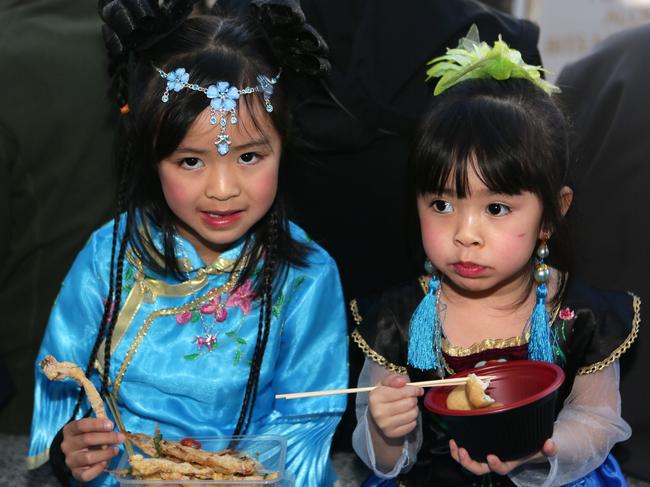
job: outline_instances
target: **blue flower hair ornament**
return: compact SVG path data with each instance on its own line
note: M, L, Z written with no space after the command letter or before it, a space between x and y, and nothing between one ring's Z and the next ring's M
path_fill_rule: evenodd
M228 153L231 142L226 131L228 120L232 126L238 123L237 104L240 96L255 93L261 93L263 97L266 111L270 113L274 110L270 100L274 91L274 85L279 81L280 73L271 78L261 74L256 77L257 85L245 87L240 89L225 81L219 81L206 87L201 86L189 82L189 73L182 67L166 72L156 66L156 70L162 78L166 80L166 88L160 100L164 103L168 103L170 92L179 92L185 88L204 93L209 101L210 115L210 124L215 125L219 122L220 132L215 142L218 153L223 156ZM216 117L219 112L219 119Z
M539 66L530 65L524 62L520 52L511 48L502 40L500 35L492 47L480 40L477 25L472 25L466 36L461 39L457 48L447 50L446 54L429 61L430 68L426 72L428 80L435 78L440 78L434 89L434 95L439 95L451 87L463 81L470 79L492 78L498 80L504 80L512 78L519 78L528 80L548 94L556 93L560 91L558 87L542 79L541 74L548 71Z

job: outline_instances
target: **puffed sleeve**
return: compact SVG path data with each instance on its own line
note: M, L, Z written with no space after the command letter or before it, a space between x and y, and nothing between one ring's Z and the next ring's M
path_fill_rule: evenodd
M614 445L629 438L631 434L631 429L621 416L621 404L619 390L619 367L618 361L598 372L577 377L570 395L565 401L562 409L555 423L552 439L557 446L557 455L542 464L528 464L512 472L510 476L515 484L522 487L563 485L580 479L602 464Z
M621 399L619 389L619 368L618 359L632 344L638 335L640 319L640 299L630 294L595 289L576 279L569 289L565 307L560 312L556 326L555 335L562 349L566 378L561 390L561 396L565 398L555 423L552 438L557 447L557 455L542 463L525 465L510 474L511 479L518 486L561 485L579 480L602 464L614 445L629 438L632 430L621 416Z
M56 434L70 418L79 392L79 387L74 381L50 381L41 373L39 363L46 355L51 354L58 360L74 362L85 368L87 364L98 330L108 289L105 274L101 272L97 262L106 256L101 244L107 240L104 235L94 234L86 245L80 252L64 280L51 312L35 365L35 384L34 407L27 463L30 468L35 468L46 462L49 456L49 447Z
M280 353L275 369L273 388L276 393L286 393L346 388L348 383L348 351L347 328L344 301L338 271L333 260L321 250L311 257L308 272L289 279L284 287L288 295L294 292L284 320ZM331 443L334 432L346 407L347 395L339 395L294 399L276 399L273 413L257 429L259 433L279 434L288 438L287 469L296 476L295 485L319 487L332 485L336 478L329 457Z
M421 413L418 414L416 429L407 435L400 455L394 465L378 465L369 427L368 392L356 394L356 408L357 425L353 433L352 445L359 458L380 478L393 478L403 472L407 472L415 464L417 453L421 447L422 439L422 432ZM366 358L364 365L359 377L358 387L374 386L386 376L395 373L379 365L370 358Z
M408 377L406 362L408 335L408 321L422 294L420 286L408 283L378 297L350 303L352 314L358 326L352 333L352 338L365 355L365 362L358 381L358 387L374 386L387 375L396 373ZM405 439L401 454L393 465L382 465L378 464L369 428L368 393L359 393L356 397L356 409L357 425L353 434L353 448L361 460L380 478L393 478L403 472L407 472L414 464L422 442L422 430L421 415L418 415L417 426Z

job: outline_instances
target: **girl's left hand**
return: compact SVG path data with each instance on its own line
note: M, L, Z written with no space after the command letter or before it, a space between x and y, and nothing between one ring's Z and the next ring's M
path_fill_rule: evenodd
M472 459L466 449L458 447L454 440L450 440L449 445L452 458L463 466L467 470L476 475L482 475L491 472L501 475L505 475L517 467L525 463L538 461L557 454L557 449L554 442L548 438L543 445L541 450L528 456L519 459L503 462L495 455L487 455L487 463L479 462Z

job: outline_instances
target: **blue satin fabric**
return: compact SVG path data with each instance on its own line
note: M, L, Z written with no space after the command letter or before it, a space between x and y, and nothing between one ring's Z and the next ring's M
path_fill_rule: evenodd
M287 467L296 477L296 486L330 486L335 478L329 459L329 449L333 433L345 408L346 396L340 395L292 400L275 399L274 394L347 387L348 375L347 352L347 330L343 296L335 263L324 250L310 242L313 249L307 268L290 268L282 288L275 296L271 328L261 370L257 397L248 434L280 434L288 439ZM240 411L257 333L259 314L257 302L253 302L247 315L243 306L229 306L224 322L209 319L179 324L174 314L154 319L123 376L118 402L127 430L152 434L157 423L163 436L219 436L232 434ZM52 312L37 359L35 401L29 452L33 464L42 463L54 435L69 420L79 388L71 381L49 381L39 372L38 363L48 353L60 360L86 365L96 335L108 289L107 283L111 248L111 225L106 225L96 232L79 255L65 280ZM199 291L183 296L158 296L153 303L143 301L135 313L129 327L112 355L110 376L112 383L143 322L156 310L182 306L224 284L230 276L229 272L208 275L208 283ZM203 262L188 241L178 238L177 244L193 268L187 277L195 277ZM210 331L218 336L213 352L197 348L195 337L207 333L204 327L213 325ZM241 251L242 243L222 254L221 259L235 259ZM292 223L291 230L293 237L305 243L309 241L303 231ZM113 485L112 480L104 476L89 485ZM129 291L129 280L125 279L124 303ZM167 277L166 284L177 285L178 281ZM92 378L98 383L96 372Z
M596 469L581 479L566 485L566 487L627 487L627 483L619 465L614 456L610 453L601 466Z

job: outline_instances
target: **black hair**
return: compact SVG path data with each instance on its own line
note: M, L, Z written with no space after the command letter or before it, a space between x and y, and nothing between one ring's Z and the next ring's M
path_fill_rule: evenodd
M296 61L286 60L260 22L251 16L232 17L219 13L178 19L177 5L169 8L174 25L163 35L144 37L140 31L136 37L140 48L124 51L124 39L118 39L116 33L136 33L138 20L145 28L152 24L138 17L146 8L154 12L157 6L141 0L135 0L125 7L122 0L100 1L100 11L109 28L103 32L111 55L113 79L113 96L119 106L128 106L128 114L122 117L119 163L120 174L114 223L109 292L96 340L85 371L88 376L103 340L104 350L102 393L108 393L111 341L121 303L123 265L128 246L146 267L156 273L182 277L175 246L175 218L165 201L156 166L177 148L195 119L208 106L205 94L187 89L172 93L168 104L160 100L166 84L155 68L168 72L183 66L191 76L191 82L205 87L221 79L236 87L257 86L257 76L261 74L271 78L282 72L281 80L276 84L272 99L273 111L266 115L261 92L241 97L238 103L246 103L256 129L260 129L259 113L269 116L284 145L289 143L290 106L285 85L292 75L284 66L295 67ZM289 266L304 266L311 247L293 239L280 194L283 176L281 163L277 196L268 212L252 227L244 238L244 246L235 266L240 269L236 287L253 277L259 309L258 331L247 384L234 434L243 434L247 430L256 396L259 375L270 330L273 294L283 279ZM162 231L162 252L153 243L149 227L153 225ZM126 214L125 230L120 239L118 230L122 213ZM72 417L76 417L84 394L81 390ZM294 49L292 54L308 57ZM285 20L291 12L282 11Z
M414 207L416 198L427 193L442 193L451 181L458 197L466 197L468 190L468 174L474 169L483 183L493 192L512 195L530 192L538 196L543 206L542 227L553 236L553 264L564 269L568 268L567 233L564 227L559 195L568 178L569 156L568 125L560 106L553 98L529 81L521 79L495 80L490 78L469 80L460 83L434 98L420 122L409 159L410 206ZM420 247L418 257L424 257Z

